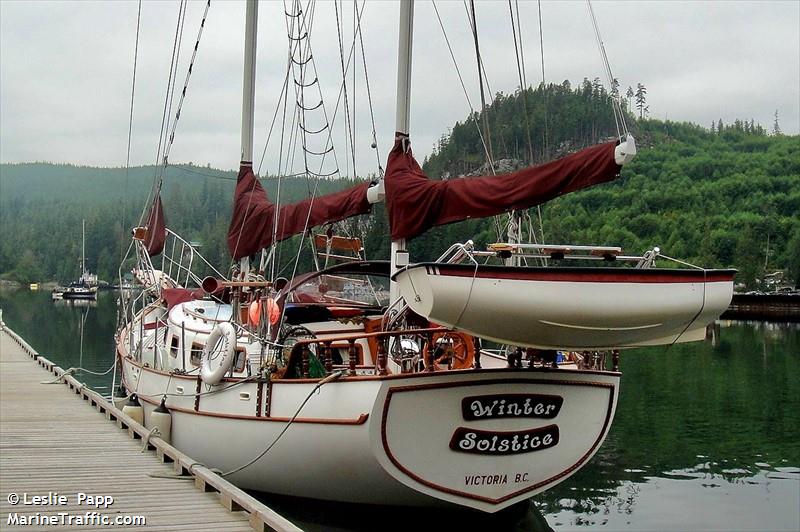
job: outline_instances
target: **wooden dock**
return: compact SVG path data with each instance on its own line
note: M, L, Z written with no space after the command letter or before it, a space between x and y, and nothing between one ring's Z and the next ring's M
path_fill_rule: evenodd
M143 445L149 431L51 362L38 354L22 339L0 322L0 530L77 530L242 531L263 530L294 531L301 530L260 502L155 436ZM156 478L150 474L179 475L185 478ZM31 504L35 497L42 497L47 504ZM59 384L41 384L61 377ZM112 527L104 523L103 518L115 521Z
M733 319L763 321L781 321L800 322L800 295L768 293L764 294L734 294L730 306L722 315L721 319Z

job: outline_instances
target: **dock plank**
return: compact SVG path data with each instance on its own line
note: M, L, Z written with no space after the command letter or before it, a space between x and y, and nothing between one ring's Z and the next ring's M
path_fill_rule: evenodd
M151 477L150 473L175 474L174 464L162 462L152 449L142 453L142 439L131 439L131 422L115 423L99 411L110 407L102 398L93 397L88 401L72 387L61 384L42 384L55 379L48 363L34 359L13 333L0 323L0 526L5 530L10 514L54 516L64 512L77 517L94 510L113 519L118 515L145 516L145 526L114 525L114 530L133 530L252 531L255 525L258 529L299 530L267 507L232 486L227 486L223 495L198 489L193 481ZM46 506L11 504L8 495L14 493L20 496L45 495L52 492L68 496L67 504ZM114 502L108 508L78 505L77 492L114 497ZM76 526L43 524L39 526L19 526L27 530L75 530ZM242 510L241 504L231 504L231 494L244 496L242 503L248 511L231 511L225 507ZM269 526L251 515L268 516L278 524ZM107 527L92 523L79 527L83 530L103 530ZM217 476L215 483L227 483Z

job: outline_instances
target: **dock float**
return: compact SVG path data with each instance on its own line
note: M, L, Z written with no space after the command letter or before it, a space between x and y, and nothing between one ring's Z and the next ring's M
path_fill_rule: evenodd
M259 501L157 437L148 438L149 430L119 410L109 401L39 354L0 320L0 530L77 530L242 531L296 531L300 529ZM59 384L42 384L58 378Z

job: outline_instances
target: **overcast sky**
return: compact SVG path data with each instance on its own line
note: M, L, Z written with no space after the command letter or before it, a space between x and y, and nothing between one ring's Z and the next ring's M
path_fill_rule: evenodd
M776 109L784 132L797 134L800 127L800 6L798 0L621 2L599 0L593 4L612 70L624 88L645 84L651 117L695 122L707 127L714 120L753 119L771 130ZM0 0L0 162L46 161L108 166L125 165L137 8L137 2L21 2ZM213 0L169 161L188 162L232 170L239 162L243 2ZM416 156L421 160L447 128L467 115L469 108L430 1L419 1L416 7L413 68L411 133ZM144 1L142 10L131 156L131 164L154 163L179 3ZM546 81L580 83L583 78L604 77L585 1L541 2ZM397 52L397 2L368 0L362 15L363 39L382 165L394 132ZM285 74L287 42L283 3L260 2L255 151L262 153ZM479 39L491 90L509 93L518 87L508 3L477 2ZM327 115L332 117L342 76L333 3L319 2L314 15L311 42ZM439 0L438 7L474 107L479 105L474 49L463 2ZM354 90L349 69L348 103L354 109L358 174L376 171L363 69L359 48ZM542 80L536 1L519 1L527 79L534 86ZM190 2L186 18L178 79L183 82L205 2ZM327 160L325 172L338 165L342 173L353 173L345 143L343 102L333 124L337 161ZM353 4L345 2L341 14L345 56L353 36ZM276 172L280 134L273 135L261 173ZM308 128L320 128L325 121L320 112L308 114ZM306 93L307 107L319 97Z

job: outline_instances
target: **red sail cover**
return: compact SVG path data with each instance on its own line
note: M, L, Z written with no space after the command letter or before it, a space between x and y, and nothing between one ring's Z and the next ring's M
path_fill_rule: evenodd
M145 246L150 257L155 256L162 252L166 238L166 225L159 191L150 209L147 221L147 231L145 241Z
M435 226L451 223L470 218L488 217L517 209L525 209L570 192L615 179L618 175L621 167L614 162L615 142L594 146L540 166L531 167L509 174L437 181L429 180L413 156L411 150L403 151L402 144L398 139L389 155L385 177L386 196L392 239L412 238Z
M270 246L273 242L275 207L269 200L265 191L249 167L241 167L239 174L235 194L233 213L227 236L229 251L235 260L253 254L263 248ZM370 183L364 182L348 189L314 198L306 199L280 208L275 242L279 242L313 227L342 220L353 216L370 212L370 205L365 194Z

